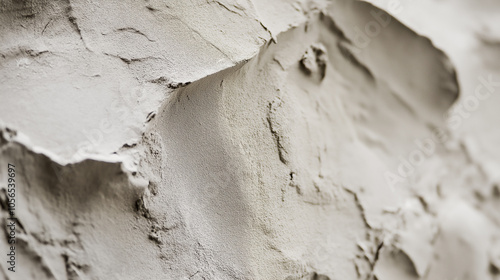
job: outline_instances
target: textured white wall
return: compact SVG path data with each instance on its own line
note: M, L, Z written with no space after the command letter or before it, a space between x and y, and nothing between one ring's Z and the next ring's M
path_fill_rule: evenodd
M380 0L368 1L112 1L1 1L0 11L0 224L7 229L0 232L0 279L361 279L492 280L500 278L500 160L499 137L500 43L499 4L495 1Z

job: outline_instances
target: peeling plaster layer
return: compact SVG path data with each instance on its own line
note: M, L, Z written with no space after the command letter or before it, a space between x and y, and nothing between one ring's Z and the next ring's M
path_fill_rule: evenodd
M7 164L16 164L16 197L18 273L13 274L0 261L0 276L6 279L395 279L497 279L500 272L499 225L498 150L490 145L478 149L478 143L492 143L499 133L492 128L482 139L469 123L457 129L448 117L466 96L471 82L466 67L471 49L453 47L452 43L425 28L423 21L385 7L383 1L288 1L240 1L116 2L70 1L3 3L0 12L0 100L0 186L1 224L5 228L8 215ZM494 37L467 32L459 36L484 50L494 49ZM471 122L490 125L498 115L483 108L473 114ZM493 51L485 51L473 69L497 69L486 57L494 57ZM0 231L0 252L8 251L7 231ZM362 33L375 24L379 27L376 36ZM425 0L419 7L447 5ZM485 103L496 104L494 96ZM418 155L424 162L415 163Z

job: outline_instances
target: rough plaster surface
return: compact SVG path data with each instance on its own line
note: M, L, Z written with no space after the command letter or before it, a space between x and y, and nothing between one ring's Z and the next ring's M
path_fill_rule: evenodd
M0 1L0 224L7 229L10 215L9 163L15 165L16 272L8 270L9 230L0 230L0 279L263 279L500 280L500 130L500 94L500 4L495 1L380 0L366 1L335 0L331 1L95 1L91 0L35 1Z

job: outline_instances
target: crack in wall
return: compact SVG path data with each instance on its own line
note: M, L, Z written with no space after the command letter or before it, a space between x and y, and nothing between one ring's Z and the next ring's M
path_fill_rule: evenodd
M269 129L271 133L276 144L277 151L279 158L282 163L286 165L288 164L287 153L282 142L282 137L281 133L278 132L277 127L279 124L275 121L276 115L275 117L276 111L276 103L273 101L268 104L268 111L266 119L268 124Z

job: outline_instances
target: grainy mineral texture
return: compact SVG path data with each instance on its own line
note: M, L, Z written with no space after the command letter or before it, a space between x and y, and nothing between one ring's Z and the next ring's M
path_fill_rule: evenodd
M254 280L500 280L500 146L500 2L492 0L328 0L223 0L219 1L119 0L0 0L0 245L0 279L13 280L245 279Z

